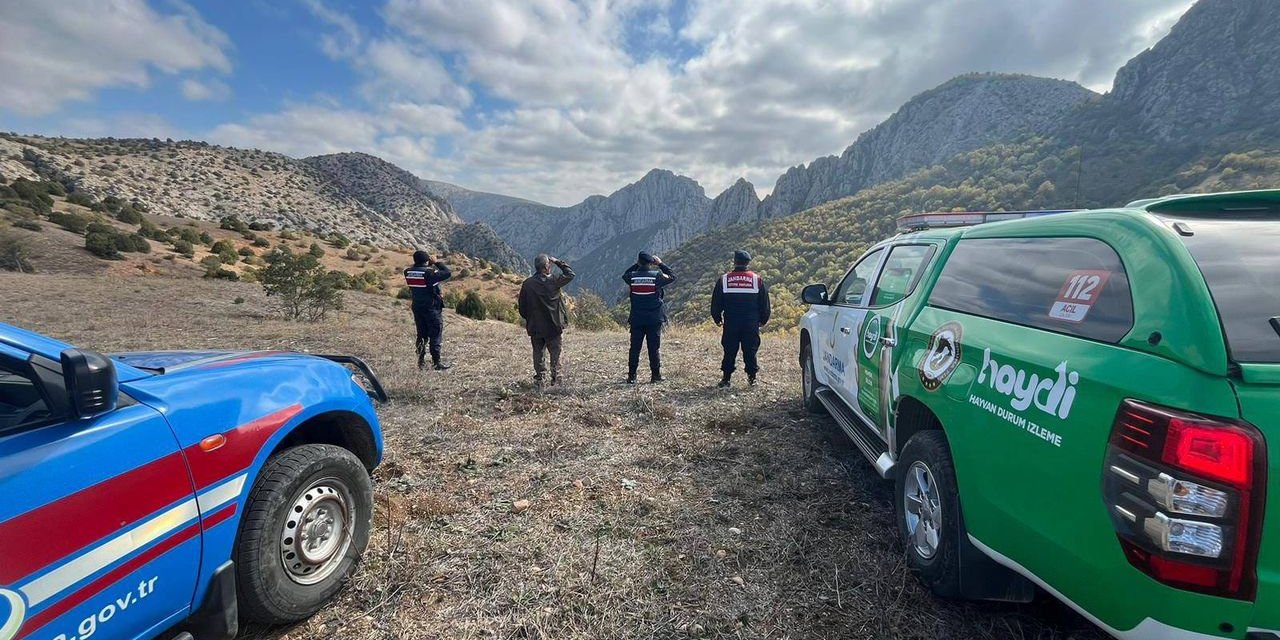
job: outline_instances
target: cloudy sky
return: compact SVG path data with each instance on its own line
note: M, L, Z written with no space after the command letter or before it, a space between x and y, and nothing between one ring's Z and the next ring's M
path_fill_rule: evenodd
M56 0L3 0L0 11L0 130L73 136L170 137L273 150L297 156L353 150L371 152L425 177L557 204L570 204L594 193L609 193L657 166L696 178L713 195L743 175L764 195L785 168L838 152L912 96L966 71L1020 72L1069 79L1105 93L1122 63L1163 36L1192 0L376 0Z

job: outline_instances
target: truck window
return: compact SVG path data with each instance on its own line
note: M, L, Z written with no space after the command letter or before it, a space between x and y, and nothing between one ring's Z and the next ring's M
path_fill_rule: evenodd
M878 307L891 305L907 297L914 289L924 271L924 268L935 249L933 245L899 245L891 249L874 291L870 306Z
M23 372L4 362L0 362L0 433L16 428L34 425L46 421L51 417L51 413L39 387L29 373Z
M1276 251L1280 244L1280 222L1272 215L1271 219L1214 219L1192 218L1183 220L1192 235L1182 237L1205 279L1217 310L1232 359L1238 362L1280 363L1280 336L1270 323L1270 319L1280 315L1280 283L1276 278Z
M1102 241L1088 238L1056 237L1049 238L966 239L959 242L943 268L929 301L930 305L1026 326L1107 342L1118 342L1133 326L1133 309L1129 282L1122 263L1113 249Z
M865 306L870 289L869 284L874 275L884 249L878 249L863 257L849 272L839 286L835 295L832 299L835 304L851 306Z

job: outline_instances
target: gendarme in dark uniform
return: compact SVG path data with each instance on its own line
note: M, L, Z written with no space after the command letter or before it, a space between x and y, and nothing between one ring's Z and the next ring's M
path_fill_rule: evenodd
M425 359L428 343L434 370L447 370L451 365L443 363L441 359L441 351L444 301L439 284L451 278L451 272L445 264L435 260L426 251L416 251L413 255L414 265L404 270L405 283L410 289L412 297L411 305L417 332L416 345L418 368L425 368Z
M630 307L629 321L631 337L628 364L628 383L633 385L636 381L641 346L647 343L651 382L660 382L664 379L661 373L660 346L662 329L667 321L664 304L664 288L676 280L670 268L658 258L646 252L640 252L636 263L627 269L622 277L628 288Z
M738 350L742 351L744 366L750 384L755 384L758 370L757 355L760 344L760 328L768 323L771 311L767 285L760 276L748 268L752 256L745 251L736 251L734 255L734 269L718 278L712 290L711 313L713 321L719 326L723 326L722 345L724 353L722 363L723 378L718 386L728 387L735 369Z

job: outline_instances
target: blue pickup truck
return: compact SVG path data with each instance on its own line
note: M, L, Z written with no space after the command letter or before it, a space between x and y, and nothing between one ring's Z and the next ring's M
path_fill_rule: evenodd
M80 349L10 325L0 324L0 639L74 640L166 637L203 640L235 637L240 619L271 624L295 621L313 614L342 586L368 543L372 511L371 473L382 457L382 434L372 400L386 400L376 376L357 358L279 352L159 352L104 355Z

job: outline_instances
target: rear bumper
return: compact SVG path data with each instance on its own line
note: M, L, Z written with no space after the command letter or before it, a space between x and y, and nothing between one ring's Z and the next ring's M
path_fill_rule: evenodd
M1171 626L1147 617L1139 625L1127 630L1120 630L1109 626L1085 609L1065 596L1021 565L984 544L970 534L969 539L975 547L998 563L1024 576L1106 632L1121 640L1222 640L1226 636L1208 635ZM1260 635L1257 640L1272 640L1270 636ZM1254 636L1250 635L1249 639L1254 640ZM1280 640L1278 635L1275 640Z

